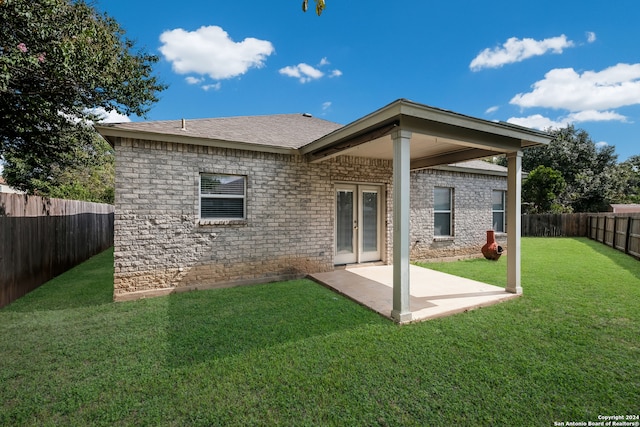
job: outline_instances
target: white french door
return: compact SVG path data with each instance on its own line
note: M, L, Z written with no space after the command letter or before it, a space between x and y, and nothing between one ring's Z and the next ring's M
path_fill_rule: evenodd
M382 226L382 212L383 198L381 186L368 185L338 184L336 188L335 246L335 254L334 263L338 265L376 261L381 259Z

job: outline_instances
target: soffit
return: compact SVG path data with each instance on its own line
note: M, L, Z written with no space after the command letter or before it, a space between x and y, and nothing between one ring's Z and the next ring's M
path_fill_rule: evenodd
M393 144L391 134L396 130L411 131L412 135L410 144L411 168L416 169L463 161L522 150L526 147L549 143L551 135L530 129L503 123L491 122L435 108L405 100L399 100L357 121L343 127L301 149L315 163L341 155L346 155L382 159L393 159Z

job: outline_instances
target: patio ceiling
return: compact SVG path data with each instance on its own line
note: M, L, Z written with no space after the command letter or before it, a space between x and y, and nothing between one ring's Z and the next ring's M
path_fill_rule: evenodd
M393 159L393 147L391 133L396 130L412 131L410 151L411 155L411 170L519 151L526 147L549 143L549 134L505 123L492 122L400 99L301 148L299 152L309 156L312 162L319 162L340 155L346 155L382 159Z

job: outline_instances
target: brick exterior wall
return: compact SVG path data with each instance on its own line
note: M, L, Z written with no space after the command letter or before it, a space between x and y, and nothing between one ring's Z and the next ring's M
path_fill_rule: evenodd
M412 172L411 177L411 258L415 260L426 260L436 258L475 255L479 254L482 247L486 242L486 231L492 229L492 190L507 190L506 177L426 169ZM434 237L434 187L447 187L453 189L453 224L452 237ZM496 234L496 239L500 245L506 248L506 234Z
M115 268L114 297L119 300L191 289L229 286L300 277L312 272L333 270L335 203L335 183L367 183L381 185L385 191L384 217L386 225L382 262L391 263L392 243L392 161L341 156L321 163L308 163L302 156L296 156L122 138L115 141L116 161ZM462 254L472 250L477 253L484 242L485 231L491 224L491 189L506 189L505 178L426 170L412 173L412 256L416 258ZM246 220L200 224L199 218L199 178L201 173L243 175L247 177L246 204ZM455 187L455 238L447 241L433 241L433 186L437 185Z
M307 163L302 157L180 144L123 139L115 143L116 157L115 273L114 293L117 299L125 294L175 288L192 289L277 280L333 269L334 198L333 187L336 182L367 182L380 184L388 188L391 181L391 162L380 160L342 157L318 164ZM226 224L204 225L199 224L199 177L201 173L246 175L247 179L246 221L234 221Z

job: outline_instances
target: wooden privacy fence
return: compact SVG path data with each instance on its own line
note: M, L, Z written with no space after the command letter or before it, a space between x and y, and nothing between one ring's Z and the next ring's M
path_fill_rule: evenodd
M34 196L0 193L0 307L4 306L81 262L113 245L113 231L114 209L111 205L56 199L46 199Z
M583 237L587 236L587 232L589 219L589 214L583 213L575 214L548 214L522 215L521 224L521 232L523 237Z
M550 214L522 215L522 227L521 231L523 237L587 237L602 243L640 259L640 214L634 214L624 213L620 214L606 213L578 213L574 214Z
M588 237L618 250L622 251L635 257L640 259L640 214L589 214Z

